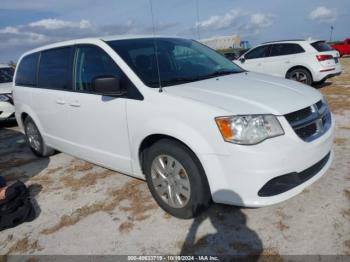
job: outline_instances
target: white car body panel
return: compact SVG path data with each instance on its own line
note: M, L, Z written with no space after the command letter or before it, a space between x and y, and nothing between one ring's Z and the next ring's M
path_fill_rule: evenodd
M323 98L317 90L296 82L254 73L242 73L220 77L174 86L165 87L162 92L155 88L148 88L116 52L100 39L82 39L55 44L34 50L23 55L47 49L80 43L96 45L104 49L135 85L145 99L141 100L114 98L103 101L102 96L77 92L46 90L15 86L14 93L16 108L16 118L22 128L22 113L30 114L43 136L44 140L48 145L61 151L109 168L140 178L144 178L141 167L139 151L142 141L152 135L165 135L181 141L193 151L200 161L207 176L212 196L215 202L257 207L277 203L295 195L322 176L329 167L331 160L316 176L304 183L282 194L271 197L259 197L256 192L271 178L285 174L305 170L317 162L332 150L334 131L334 122L329 130L320 138L308 143L298 137L283 115L310 106ZM238 114L273 114L277 116L286 135L269 139L252 146L243 146L225 142L215 122L216 117ZM116 38L103 38L102 40L111 40ZM306 156L301 156L302 151Z
M0 100L0 121L6 120L10 117L12 116L15 111L15 108L11 103L7 102L1 102ZM0 83L0 95L3 94L11 94L12 92L12 83Z

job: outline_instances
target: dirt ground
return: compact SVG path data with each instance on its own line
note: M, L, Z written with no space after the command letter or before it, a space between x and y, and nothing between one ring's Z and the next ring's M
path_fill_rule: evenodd
M0 128L0 174L11 180L20 179L28 185L35 202L39 215L34 221L0 232L0 254L29 254L33 255L50 254L131 254L135 255L176 254L249 254L284 255L309 254L332 255L350 254L350 57L341 59L343 74L327 81L324 85L316 87L327 97L336 121L335 159L328 173L299 195L283 203L268 207L255 209L248 209L219 205L214 205L200 217L190 220L182 220L169 216L158 207L151 197L144 182L94 165L62 153L43 159L36 158L26 146L23 136L12 123L3 124Z

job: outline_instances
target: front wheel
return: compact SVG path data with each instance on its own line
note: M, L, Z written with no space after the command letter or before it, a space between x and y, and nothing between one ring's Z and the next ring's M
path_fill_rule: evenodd
M182 144L176 141L167 139L162 139L154 144L146 153L145 160L145 173L148 186L152 195L161 208L173 216L180 218L192 218L208 207L211 200L211 196L207 180L199 161L192 151Z
M293 80L303 83L307 85L311 85L312 83L312 77L310 73L305 69L301 68L298 68L293 70L287 74L287 78Z
M34 122L31 117L27 116L24 121L24 127L25 135L27 143L34 154L41 157L46 157L51 155L54 153L54 149L51 148L46 145L45 144L39 130Z

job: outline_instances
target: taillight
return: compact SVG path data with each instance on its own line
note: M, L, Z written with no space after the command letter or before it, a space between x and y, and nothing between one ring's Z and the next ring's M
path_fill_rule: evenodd
M333 56L331 55L316 55L317 60L319 61L323 61L333 59Z

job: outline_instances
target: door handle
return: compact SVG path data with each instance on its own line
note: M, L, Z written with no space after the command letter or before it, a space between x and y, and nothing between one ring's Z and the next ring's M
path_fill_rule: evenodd
M63 105L65 104L65 101L60 99L57 99L56 102L56 104Z
M79 102L73 102L69 104L70 106L75 107L80 107L81 106Z

